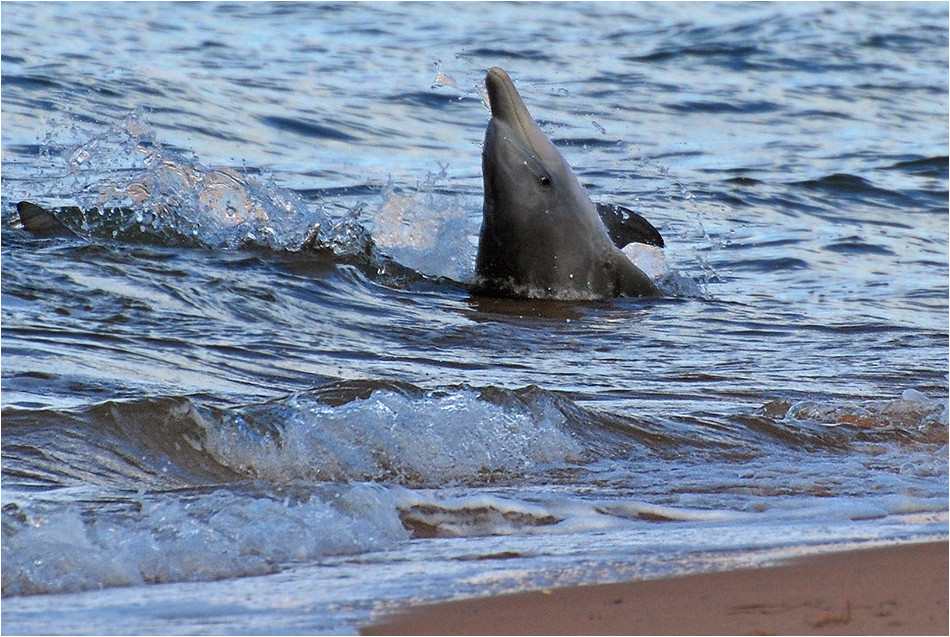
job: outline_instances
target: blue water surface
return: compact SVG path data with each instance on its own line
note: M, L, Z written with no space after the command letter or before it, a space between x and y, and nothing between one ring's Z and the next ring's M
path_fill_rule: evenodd
M8 633L346 633L401 604L551 586L645 578L763 563L828 550L948 537L948 11L946 3L4 3L2 14L2 495L2 621ZM666 249L638 254L665 292L662 298L569 303L479 298L470 292L482 207L481 144L489 116L482 87L487 68L506 67L535 119L567 158L594 200L632 207L661 230ZM20 200L100 209L64 216L75 237L39 239L21 229L15 207Z

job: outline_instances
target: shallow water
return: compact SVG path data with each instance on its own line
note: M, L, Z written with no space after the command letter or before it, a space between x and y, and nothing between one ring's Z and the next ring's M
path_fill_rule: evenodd
M210 4L19 4L5 5L2 20L2 622L9 633L347 632L401 602L724 568L849 546L948 536L948 17L946 4ZM469 293L481 214L480 144L488 118L479 86L489 65L507 67L531 112L571 163L594 200L631 206L652 221L667 239L663 255L638 255L659 279L665 298L573 303L485 299ZM49 205L133 206L134 215L74 215L75 239L35 239L17 228L14 204L23 198ZM55 23L58 37L36 37Z

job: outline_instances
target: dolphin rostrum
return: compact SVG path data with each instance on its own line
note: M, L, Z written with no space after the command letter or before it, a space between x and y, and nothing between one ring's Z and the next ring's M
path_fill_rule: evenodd
M502 68L492 67L485 78L492 116L487 128L483 151L484 209L476 265L477 291L489 295L577 300L609 298L619 296L653 296L661 294L654 282L625 256L611 239L611 235L662 246L662 238L646 220L625 208L600 206L600 210L610 222L634 221L621 231L609 233L604 221L568 164L532 118L508 74Z

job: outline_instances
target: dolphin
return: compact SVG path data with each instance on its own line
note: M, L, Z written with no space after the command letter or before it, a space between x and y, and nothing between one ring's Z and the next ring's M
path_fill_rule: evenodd
M576 300L612 298L618 296L658 296L660 292L655 283L622 253L620 248L631 240L663 246L662 238L652 225L628 209L617 206L595 206L565 159L533 120L507 72L499 67L491 67L485 79L491 113L482 152L484 191L483 219L476 262L477 292L485 295ZM609 220L613 232L609 232L604 220Z

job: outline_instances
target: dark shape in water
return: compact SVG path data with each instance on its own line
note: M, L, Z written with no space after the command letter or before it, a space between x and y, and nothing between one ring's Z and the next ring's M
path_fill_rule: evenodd
M78 236L64 224L52 213L30 202L22 201L17 204L17 209L20 221L24 229L36 236L42 238L67 237Z

